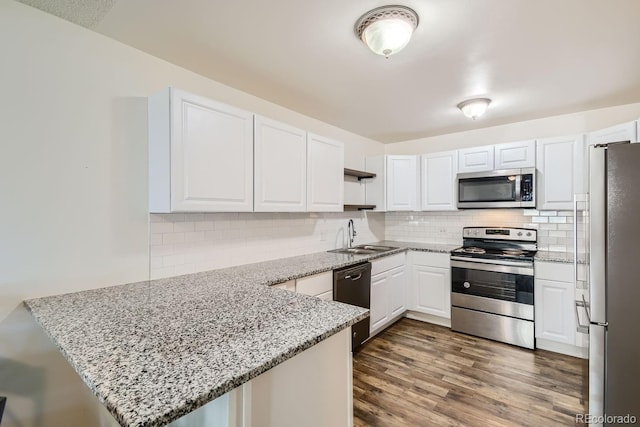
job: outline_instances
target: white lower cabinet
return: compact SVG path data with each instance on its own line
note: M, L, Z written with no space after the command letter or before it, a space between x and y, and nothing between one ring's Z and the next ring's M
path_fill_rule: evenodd
M578 330L576 320L576 288L574 282L574 276L573 265L553 262L542 262L536 261L535 266L534 290L535 318L535 327L536 347L580 357L586 357L586 348L587 342L584 338L584 334Z
M450 297L451 281L450 258L450 254L439 253L419 252L410 252L410 262L412 275L411 278L412 285L409 309L413 311L446 319L451 319L451 306Z
M333 300L333 272L330 271L325 272L297 279L295 285L295 291L298 293L314 296L329 301Z
M284 289L285 290L295 292L296 290L296 281L294 280L289 280L289 281L277 284L271 286L274 288Z
M168 427L194 427L209 426L232 427L261 427L265 426L294 427L302 426L315 427L335 426L346 427L353 426L353 387L351 342L350 329L347 328L263 373L255 378L196 410L169 424Z
M403 253L372 261L370 320L370 337L379 332L405 313L406 309L407 287L406 260L406 255Z
M573 313L574 307L574 292L572 283L540 279L535 281L535 331L536 338L541 338L572 345L575 344L575 318Z

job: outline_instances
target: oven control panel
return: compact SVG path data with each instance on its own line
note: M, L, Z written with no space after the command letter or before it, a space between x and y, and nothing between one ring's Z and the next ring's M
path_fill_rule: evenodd
M463 230L463 238L489 239L498 240L511 240L537 242L537 230L533 229L502 227L465 227Z

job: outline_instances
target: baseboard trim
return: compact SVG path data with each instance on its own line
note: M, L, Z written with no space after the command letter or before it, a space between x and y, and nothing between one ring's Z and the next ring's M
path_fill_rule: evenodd
M588 359L588 348L571 345L548 340L537 338L536 341L536 348L553 352L567 355L583 359Z
M414 311L407 311L404 316L411 319L443 326L450 328L451 326L451 320L446 318L441 317L429 314L422 313Z

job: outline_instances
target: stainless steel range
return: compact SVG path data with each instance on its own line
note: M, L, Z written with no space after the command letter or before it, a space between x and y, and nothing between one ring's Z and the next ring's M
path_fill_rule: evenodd
M452 330L462 332L532 349L535 349L534 324L534 256L537 250L537 230L499 227L465 227L463 231L463 247L451 251L452 282L451 291L451 301L452 307L451 318Z

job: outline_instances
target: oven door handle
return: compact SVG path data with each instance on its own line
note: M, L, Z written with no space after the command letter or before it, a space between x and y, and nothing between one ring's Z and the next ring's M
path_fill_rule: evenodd
M460 257L451 257L451 267L494 272L532 276L534 275L533 266L530 264L506 261L504 262L492 260L484 260L481 262L470 262L466 260L461 260Z
M476 258L472 261L468 261L471 259L468 257L451 256L451 260L459 261L464 262L467 264L486 264L503 265L520 267L527 268L533 268L533 262L519 261L500 260L488 259L482 259Z

